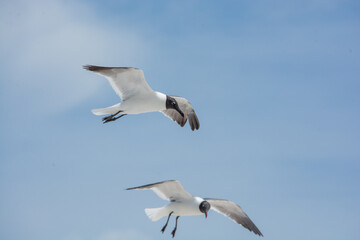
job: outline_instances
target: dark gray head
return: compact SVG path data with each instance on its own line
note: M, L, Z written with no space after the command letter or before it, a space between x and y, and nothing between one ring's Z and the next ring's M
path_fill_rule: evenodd
M200 211L205 214L206 219L207 217L207 213L209 210L211 206L210 206L209 202L205 201L202 201L199 206Z
M177 102L174 98L167 95L166 98L167 96L166 103L166 109L173 109L177 111L183 118L184 116L184 114L180 109Z

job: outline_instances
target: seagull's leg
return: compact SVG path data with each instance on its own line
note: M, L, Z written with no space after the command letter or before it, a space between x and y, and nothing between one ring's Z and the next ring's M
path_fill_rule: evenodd
M177 226L178 218L181 216L177 216L176 219L176 223L175 227L172 232L173 233L171 233L173 238L174 238L177 228Z
M161 230L161 231L163 234L168 224L170 217L173 213L173 212L174 211L170 212L169 216L168 214L168 218L166 222L166 223Z
M128 114L123 114L117 117L115 117L109 120L102 122L104 123L111 122L109 121L114 121Z
M123 112L121 110L113 114L107 116L102 119L104 121L108 121L115 117L115 116L121 112Z
M103 123L108 123L106 122L114 121L119 118L128 114L123 114L117 117L114 117L121 112L122 112L124 111L119 111L115 113L105 117L101 120L103 120Z

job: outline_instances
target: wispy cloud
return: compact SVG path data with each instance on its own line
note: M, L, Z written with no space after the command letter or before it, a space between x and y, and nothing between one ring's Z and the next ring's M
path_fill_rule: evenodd
M139 56L146 54L145 43L139 35L121 25L116 28L107 26L106 22L101 20L94 11L84 4L79 2L72 2L68 4L61 1L44 1L38 0L33 2L23 1L13 2L9 1L1 4L0 25L2 40L0 44L2 55L0 60L3 66L6 66L1 73L4 102L11 102L16 105L21 104L22 109L27 109L32 112L45 113L59 112L77 104L94 92L103 81L91 81L91 77L80 67L85 64L122 64L127 65L138 61Z

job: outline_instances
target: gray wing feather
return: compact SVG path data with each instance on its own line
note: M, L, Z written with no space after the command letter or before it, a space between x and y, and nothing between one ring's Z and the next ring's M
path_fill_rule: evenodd
M246 214L240 207L240 206L231 201L226 200L218 199L205 198L205 200L209 202L211 206L211 210L212 209L228 217L237 223L240 224L249 230L260 236L263 236L259 229L256 226Z
M114 90L120 97L123 101L129 98L134 95L148 92L152 90L146 81L142 70L137 68L123 67L106 67L90 65L86 65L82 67L87 70L92 71L106 77Z
M194 131L195 129L198 130L200 126L200 124L197 116L189 101L188 102L185 98L172 96L176 100L179 106L179 107L184 114L183 118L176 110L172 109L167 109L161 112L163 113L163 114L179 124L182 128L186 123L189 118L189 124L192 130Z
M126 190L139 190L150 189L154 191L159 197L165 200L173 201L179 199L191 198L193 196L187 192L180 183L179 181L173 180L167 180L169 181L165 181L149 184L136 187L127 188Z

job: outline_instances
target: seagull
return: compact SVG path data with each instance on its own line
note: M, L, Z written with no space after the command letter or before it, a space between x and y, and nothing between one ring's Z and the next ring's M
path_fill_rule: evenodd
M98 109L93 109L92 113L96 115L102 115L111 114L103 118L103 123L114 121L128 114L137 114L149 112L160 111L166 116L175 121L182 127L185 125L188 118L190 126L193 131L199 129L200 124L196 114L189 101L184 98L175 96L171 96L152 90L146 81L142 70L137 68L125 67L107 67L90 65L86 65L82 67L87 70L92 71L107 78L115 92L118 94L122 101L122 102L109 107Z
M176 220L175 227L172 232L172 237L174 237L177 229L178 220L180 216L185 216L200 215L204 214L206 219L209 210L212 209L228 217L232 220L258 235L263 236L261 232L246 214L238 205L231 201L227 200L208 198L204 198L193 196L186 191L180 183L179 181L173 180L164 181L136 187L127 188L126 190L136 190L151 189L162 199L170 201L170 204L167 205L160 208L146 208L145 211L146 215L153 221L157 221L162 218L167 216L167 220L161 231L163 234L167 226L171 215L176 216Z

